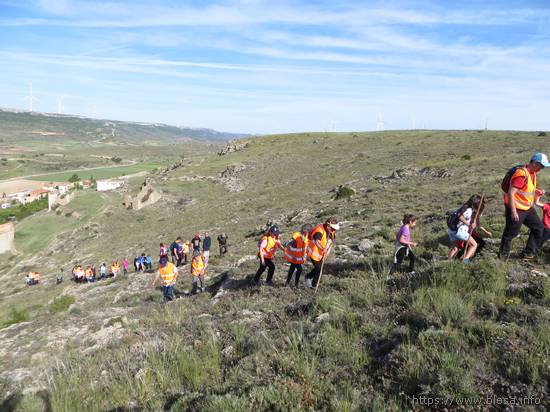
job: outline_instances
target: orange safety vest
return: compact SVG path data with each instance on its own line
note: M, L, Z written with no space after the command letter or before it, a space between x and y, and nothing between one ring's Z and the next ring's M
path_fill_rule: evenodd
M534 205L535 197L535 193L537 182L536 173L532 177L527 168L523 167L518 169L511 177L510 182L517 177L526 177L526 181L524 185L521 189L518 189L514 195L514 199L513 199L516 209L523 210L528 210ZM509 204L509 195L505 192L504 197L505 206Z
M159 274L162 280L163 287L164 286L169 286L174 284L175 283L176 271L174 266L172 263L168 262L165 267L160 267L159 270Z
M87 277L88 277L92 275L92 270L89 268L88 267L85 271L86 278Z
M259 253L266 259L272 259L274 256L277 249L277 240L272 237L273 236L266 235L261 238L260 244L260 248ZM267 244L265 248L261 248L261 244L265 241L263 240L267 240Z
M325 255L329 237L327 232L325 229L323 224L320 224L315 227L312 230L308 235L309 242L307 246L307 255L313 260L317 262L321 261ZM322 233L322 238L320 242L322 247L323 247L324 251L321 251L317 246L314 240L314 235L318 233Z
M285 247L284 257L288 262L296 264L303 264L305 260L306 248L308 241L307 237L302 236L300 232L294 232L292 236L295 246L291 246L291 242Z
M201 255L192 259L192 275L195 276L200 276L202 271L205 268L204 261Z

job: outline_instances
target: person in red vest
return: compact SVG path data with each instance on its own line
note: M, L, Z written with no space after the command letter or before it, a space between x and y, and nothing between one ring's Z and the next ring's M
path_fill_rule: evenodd
M284 249L284 248L279 239L280 231L277 225L273 225L261 239L259 246L258 256L260 260L260 266L254 277L254 283L259 284L261 276L268 267L268 274L266 280L267 285L273 286L273 279L275 268L273 261L277 249Z
M531 158L529 164L521 167L516 167L514 172L510 178L507 190L504 194L505 214L506 224L502 235L499 253L500 259L506 259L509 257L512 239L519 234L522 225L527 226L530 230L529 238L525 247L520 256L525 260L532 260L535 256L542 241L543 235L544 227L535 209L535 194L537 186L537 173L546 167L550 166L547 156L542 153L535 153Z
M290 285L294 272L296 273L295 283L295 287L298 288L303 265L305 261L306 249L308 242L308 234L312 227L311 225L306 224L301 227L300 232L294 232L292 235L292 239L287 243L284 254L284 258L291 264L287 275L286 286Z
M310 288L315 288L320 276L321 266L323 261L330 252L334 241L336 237L336 231L340 229L340 225L335 217L330 217L324 224L320 224L313 228L308 235L309 241L307 248L307 254L310 260L313 265L313 269L306 275L306 286Z

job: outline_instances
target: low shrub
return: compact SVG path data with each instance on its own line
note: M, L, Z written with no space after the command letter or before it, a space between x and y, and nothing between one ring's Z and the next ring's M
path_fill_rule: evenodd
M355 195L355 190L346 186L339 186L337 190L334 198L337 200L348 199Z
M53 314L65 311L66 310L75 302L75 298L73 296L69 295L63 295L65 296L58 297L54 299L54 300L48 307L49 312Z
M2 328L5 327L15 324L28 321L30 320L30 316L27 310L25 309L20 309L13 307L10 310L8 319L5 321L0 325Z

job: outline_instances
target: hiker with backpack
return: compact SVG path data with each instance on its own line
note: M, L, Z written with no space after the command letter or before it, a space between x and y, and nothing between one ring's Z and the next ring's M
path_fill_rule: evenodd
M303 268L302 266L305 262L306 249L308 242L308 235L312 228L311 224L304 224L301 228L300 232L294 232L291 239L287 244L285 248L284 255L285 260L291 264L287 275L286 286L290 286L294 272L296 273L295 280L295 287L299 289L299 284L300 278Z
M147 254L144 259L145 269L148 272L152 270L152 256L149 254Z
M447 258L451 260L456 256L461 246L461 242L465 242L465 247L467 246L466 254L463 257L463 262L468 264L475 253L478 245L474 238L470 235L475 227L476 227L485 205L485 199L478 195L473 195L456 211L449 215L447 219L448 235L451 242L451 247Z
M217 238L217 239L219 246L219 256L220 258L224 256L228 251L228 247L227 242L228 239L226 234L225 233L221 233Z
M152 282L151 287L155 289L157 284L160 278L161 279L163 292L164 302L171 301L175 299L174 287L176 283L178 276L178 269L173 263L169 262L167 257L161 257L159 263L159 267L157 272Z
M28 273L28 274L25 278L25 283L29 286L37 285L40 281L40 273L35 271L32 271Z
M277 250L280 249L284 250L284 247L279 239L280 231L277 225L272 225L260 240L258 248L259 248L258 256L260 260L260 265L253 279L255 284L259 285L261 276L268 268L268 274L266 280L267 285L273 286L273 278L275 270L275 266L273 262L273 259Z
M193 251L200 251L201 247L201 238L199 233L195 233L195 234L192 240L191 239L191 243Z
M203 256L200 251L193 251L193 256L191 262L192 288L191 294L195 294L198 292L203 292L206 290L205 283L205 279L206 264Z
M181 242L182 241L181 237L178 237L171 243L170 248L172 263L178 267L181 262L181 258L179 255L178 246Z
M505 259L509 258L512 239L520 233L521 227L523 225L527 226L530 231L527 243L520 255L523 260L533 260L542 242L544 230L544 226L539 217L535 209L535 193L537 186L537 173L546 167L550 167L550 164L546 155L542 153L535 153L531 158L529 164L516 166L509 170L505 176L501 184L501 188L504 193L505 214L506 224L502 235L499 253L500 259Z
M331 217L325 221L325 223L315 226L308 235L309 240L306 251L310 260L313 265L313 269L306 275L306 286L309 288L315 288L319 280L321 273L321 269L323 262L330 253L336 237L336 232L340 229L340 225L335 217Z
M189 240L186 240L186 241L182 243L182 252L183 264L187 264L190 251L190 244Z
M402 221L402 225L396 235L394 258L394 262L390 271L390 275L396 272L401 272L401 266L405 257L409 259L408 272L409 275L414 276L415 274L414 270L415 256L412 250L412 247L416 247L418 243L411 241L410 230L416 226L417 218L411 214L405 214Z

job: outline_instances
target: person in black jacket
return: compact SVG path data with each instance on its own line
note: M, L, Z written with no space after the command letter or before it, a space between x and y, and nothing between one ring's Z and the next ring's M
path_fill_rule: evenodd
M203 246L202 244L203 254L202 252L205 268L207 268L209 259L211 244L211 238L208 232L204 232Z
M227 236L225 233L221 233L217 238L217 240L219 244L219 254L220 258L228 252L227 240L228 240Z

